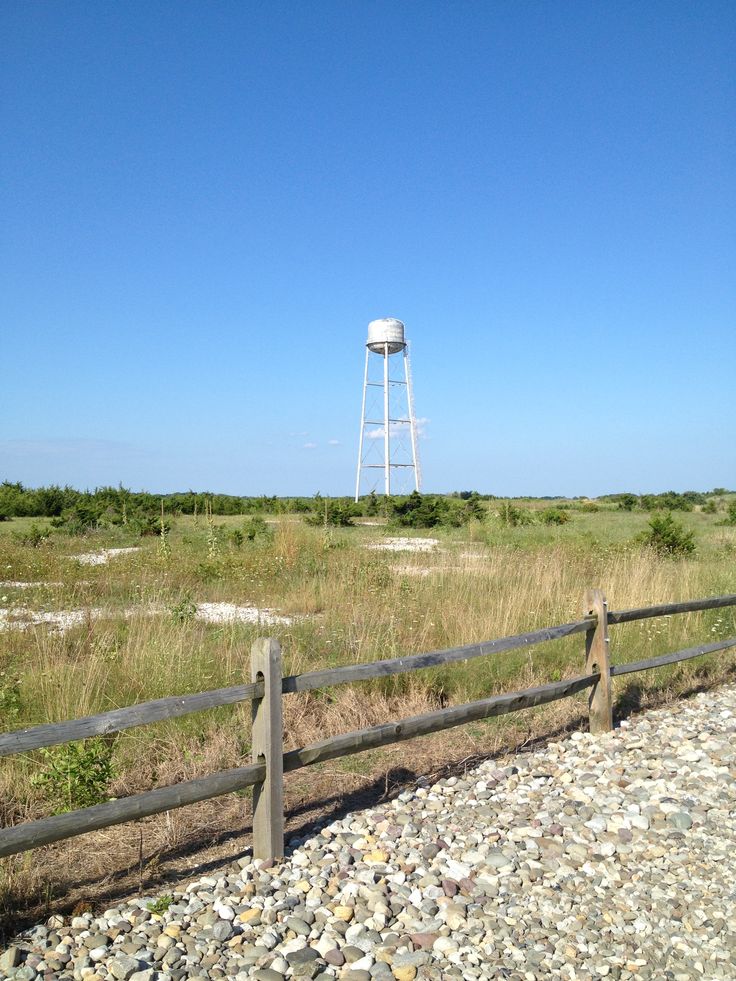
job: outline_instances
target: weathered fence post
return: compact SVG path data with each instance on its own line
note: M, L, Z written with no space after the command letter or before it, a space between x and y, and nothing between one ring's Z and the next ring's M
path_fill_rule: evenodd
M586 631L586 671L591 674L600 673L600 678L591 690L589 701L589 729L592 734L608 732L613 729L611 679L609 657L608 609L604 593L599 588L586 591L584 602L584 615L596 614L598 622Z
M263 698L252 700L252 762L265 764L266 774L263 783L255 784L253 790L253 837L254 857L268 861L282 857L284 853L283 760L281 647L273 638L260 638L253 643L251 650L251 681L264 681L265 690Z

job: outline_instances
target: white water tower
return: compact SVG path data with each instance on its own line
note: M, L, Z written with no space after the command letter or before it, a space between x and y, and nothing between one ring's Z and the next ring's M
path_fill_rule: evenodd
M359 499L362 482L364 493L381 488L385 495L392 494L392 473L396 478L393 485L401 485L401 491L410 488L420 490L421 479L417 449L417 430L413 399L409 354L403 322L393 318L382 318L370 322L368 326L355 500ZM404 378L392 378L392 355L403 354Z

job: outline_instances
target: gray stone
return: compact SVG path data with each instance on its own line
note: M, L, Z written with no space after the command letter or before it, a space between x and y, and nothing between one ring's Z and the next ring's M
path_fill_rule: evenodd
M233 936L234 932L233 926L229 921L219 920L212 928L212 935L215 940L223 942L229 939Z
M140 960L134 957L123 954L118 954L109 962L108 969L109 973L119 981L128 981L133 974L141 970L143 966Z
M685 812L675 812L667 815L667 821L673 825L677 830L687 830L691 828L693 824L692 818Z
M304 947L290 952L286 954L286 959L290 965L310 963L319 959L320 955L318 951L310 947Z
M7 971L18 966L21 961L21 951L19 947L15 946L9 946L0 956L0 970Z

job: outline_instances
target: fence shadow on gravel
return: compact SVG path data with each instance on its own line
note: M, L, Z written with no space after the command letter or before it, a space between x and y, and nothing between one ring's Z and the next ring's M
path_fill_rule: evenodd
M284 820L283 773L332 759L548 703L589 689L589 724L591 733L604 733L613 729L612 678L664 666L736 646L736 637L693 647L637 662L611 665L609 658L609 625L656 617L736 606L736 594L627 610L609 612L603 592L592 589L585 594L583 619L518 635L439 651L282 677L280 647L274 639L259 639L251 649L251 683L192 695L160 699L80 719L0 735L0 756L28 752L93 736L104 735L206 709L251 700L253 723L251 764L105 803L0 830L0 857L230 793L253 786L253 850L256 858L273 859L284 855ZM284 696L495 655L574 635L585 634L585 672L575 677L520 691L504 694L344 734L284 754L282 724L282 700Z

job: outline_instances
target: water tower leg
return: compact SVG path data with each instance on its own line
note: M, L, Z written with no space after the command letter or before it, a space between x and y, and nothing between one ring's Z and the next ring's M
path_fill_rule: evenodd
M415 490L419 492L421 483L417 447L417 442L416 421L414 411L413 395L409 359L408 344L404 349L404 359L405 377L408 409L410 422L410 431L412 450L412 455L414 474Z
M362 402L359 443L359 447L356 478L355 503L358 503L359 497L364 435L365 423L365 409L367 388L368 376L369 351L366 347L366 353Z
M390 432L389 415L389 345L385 342L384 349L384 456L385 478L385 495L390 497L390 440L389 436Z

